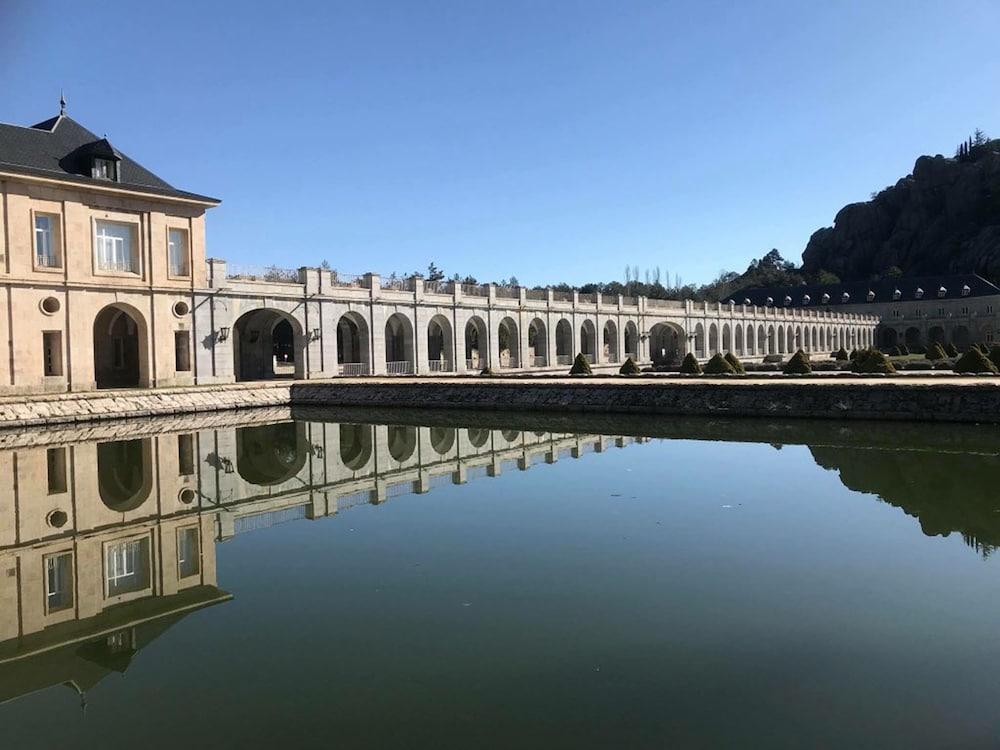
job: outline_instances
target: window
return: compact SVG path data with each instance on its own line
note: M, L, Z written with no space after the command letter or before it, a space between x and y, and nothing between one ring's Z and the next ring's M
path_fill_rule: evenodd
M897 309L892 310L892 317L897 318L901 317L901 311Z
M993 305L987 305L986 308L986 313L988 314L992 314L994 310L993 309Z
M169 275L181 277L185 277L190 275L188 251L187 231L182 229L172 229L168 229L168 249Z
M184 578L198 574L200 570L200 537L198 527L190 527L177 530L177 550L178 578Z
M969 307L964 305L961 309L961 314L965 316L969 315Z
M115 596L140 591L148 588L150 579L149 560L149 539L146 537L109 544L106 549L106 566L107 596Z
M49 268L61 268L61 262L59 248L58 225L58 217L47 214L35 213L34 218L34 228L35 262L38 267Z
M187 372L191 371L190 349L189 343L190 337L188 331L176 331L174 335L175 341L175 370L178 372Z
M59 331L44 331L42 334L43 358L43 369L45 377L57 377L63 375L62 349L62 333Z
M117 180L117 174L116 163L114 160L95 157L93 161L92 177L100 179Z
M177 438L178 462L178 471L180 476L189 476L195 474L194 465L194 438L193 434L179 434Z
M71 608L74 602L73 569L73 556L71 552L45 556L43 562L45 575L46 599L46 609L47 613L62 611Z
M99 220L95 222L95 247L97 259L97 270L102 271L119 272L139 274L139 259L135 251L134 230L132 225Z
M48 494L59 494L67 491L66 455L66 447L47 448L47 472Z
M941 307L937 309L937 314L940 318L945 316L945 308Z

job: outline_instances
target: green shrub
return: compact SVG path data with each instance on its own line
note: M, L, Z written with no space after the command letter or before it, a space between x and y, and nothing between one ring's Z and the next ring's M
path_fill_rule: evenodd
M570 370L570 375L592 375L591 365L582 353L578 353Z
M895 357L899 357L903 356L903 352L899 346L895 346L889 353L890 356Z
M855 372L865 374L894 374L896 371L894 366L884 353L876 349L869 349L861 351L858 358L851 369Z
M842 347L835 353L834 357L836 360L843 361L847 361L850 359L849 355L845 349Z
M735 374L735 370L725 357L720 353L715 353L706 364L703 370L705 374L717 375L726 374Z
M488 365L481 370L480 375L487 377L495 375L493 371Z
M812 372L811 364L807 355L800 348L789 360L784 366L783 371L786 374L808 374Z
M737 356L731 352L725 354L725 358L732 367L735 373L740 374L746 374L746 368Z
M702 368L693 354L689 352L685 356L680 367L680 372L686 374L702 374Z
M989 356L990 360L1000 369L1000 345L994 345L990 351Z
M637 364L633 361L631 357L627 357L625 361L621 366L619 370L619 374L624 375L636 375L640 374L640 369Z
M989 347L984 343L978 342L980 343L973 344L973 348L977 349L981 353L985 356L988 357L990 353Z
M929 360L941 360L946 358L946 354L940 343L934 342L929 346L925 355L925 358Z
M859 353L857 349L852 349L849 355L849 360L853 362L857 359Z
M957 357L959 353L957 349L953 343L950 343L945 346L945 351L949 357Z
M905 343L901 343L898 347L900 352L901 356L906 356L910 354L909 348Z
M972 347L957 360L953 368L956 373L988 373L997 374L998 370L997 366L976 347Z

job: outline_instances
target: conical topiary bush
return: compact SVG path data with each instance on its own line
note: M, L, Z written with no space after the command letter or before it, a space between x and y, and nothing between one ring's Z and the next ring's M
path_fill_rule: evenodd
M835 353L835 359L839 361L845 361L849 360L849 355L845 349L842 347Z
M628 357L618 370L621 375L636 375L640 374L640 369L637 364L633 361L631 357Z
M582 353L578 353L569 372L570 375L592 375L592 370L589 362Z
M864 374L894 374L896 371L892 363L884 353L876 349L869 349L861 352L852 367L852 371Z
M949 343L944 347L946 352L949 357L957 357L959 353L956 347L953 343Z
M933 342L928 348L925 357L929 360L944 360L947 356L944 350L938 342Z
M689 352L685 356L680 367L680 372L684 374L702 374L702 368L693 354Z
M727 352L725 358L732 367L736 374L746 374L746 370L740 359L732 352Z
M953 370L958 373L986 373L997 374L998 370L996 365L977 348L973 347L966 352L958 359L954 365Z
M784 365L783 370L784 374L807 374L811 373L811 364L809 358L800 348Z
M994 345L991 350L989 356L990 360L1000 369L1000 345Z
M853 362L857 359L859 352L857 349L852 349L849 355L849 360Z
M704 373L713 375L730 374L735 374L735 370L732 366L721 353L716 353L709 360L704 367Z

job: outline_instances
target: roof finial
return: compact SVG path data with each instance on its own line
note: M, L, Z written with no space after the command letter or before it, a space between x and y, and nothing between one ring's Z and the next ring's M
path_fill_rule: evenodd
M66 116L66 102L63 90L61 88L60 97L60 116Z

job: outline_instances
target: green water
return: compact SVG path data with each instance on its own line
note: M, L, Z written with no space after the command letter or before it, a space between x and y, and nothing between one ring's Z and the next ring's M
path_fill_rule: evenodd
M150 426L98 448L74 438L0 450L0 467L18 479L0 486L0 528L12 528L0 550L8 629L0 643L0 744L12 748L202 747L597 748L982 748L1000 745L1000 555L999 441L993 428L560 418L378 413L367 417L395 425L364 425L364 413L313 413L293 423L242 416L229 426ZM75 549L73 607L38 623L44 583L30 582L46 553ZM152 542L141 561L109 562L109 546L130 533ZM39 459L52 445L68 449L66 492L51 493L52 468ZM198 565L174 530L200 528ZM39 521L60 502L69 507L67 524L56 529ZM137 591L118 604L108 591Z

